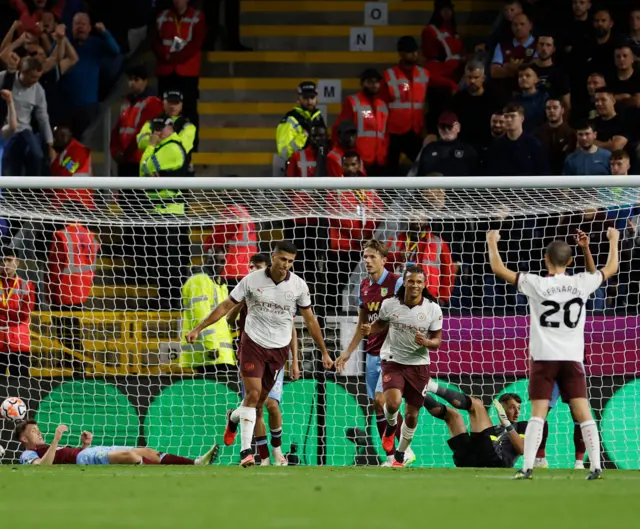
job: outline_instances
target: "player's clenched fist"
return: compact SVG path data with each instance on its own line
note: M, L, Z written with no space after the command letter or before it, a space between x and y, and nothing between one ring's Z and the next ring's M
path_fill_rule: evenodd
M419 332L418 332L415 337L415 342L417 345L426 346L427 344L428 339L423 333Z
M91 432L84 430L81 434L81 443L84 444L91 444L93 439L93 435Z
M582 248L586 248L589 246L590 240L589 236L583 231L578 229L574 238L575 238L576 244Z
M56 429L55 431L54 438L55 441L60 441L64 433L68 432L69 430L67 426L65 425L59 425Z
M342 373L350 357L351 356L344 353L338 357L338 358L335 363L335 366L338 373Z
M185 341L186 339L187 343L194 344L198 338L199 334L199 332L195 329L191 331L185 336Z
M609 241L617 242L619 240L620 234L618 230L616 228L610 227L607 231L607 237Z
M362 324L360 328L361 330L362 335L366 337L370 335L372 326L371 324Z
M327 354L323 354L322 359L323 363L323 367L326 369L330 369L333 367L334 363L330 356Z
M500 234L498 230L492 230L488 232L487 233L487 242L491 243L495 243L499 242L501 238Z

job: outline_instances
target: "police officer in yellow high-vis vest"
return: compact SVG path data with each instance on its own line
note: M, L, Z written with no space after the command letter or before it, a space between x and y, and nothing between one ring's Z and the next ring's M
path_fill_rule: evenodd
M205 373L214 369L219 369L221 364L228 366L235 365L236 361L233 345L233 337L228 323L224 318L201 332L198 339L194 344L190 344L185 340L185 336L207 317L216 306L228 298L229 294L227 285L221 277L220 272L224 266L224 254L215 254L213 249L207 254L205 266L194 268L193 275L182 285L182 306L183 304L181 327L182 347L179 361L181 367L192 368Z
M178 189L155 189L146 191L145 195L138 195L140 204L134 206L153 216L158 216L158 221L140 230L145 244L132 250L136 258L137 276L142 275L152 283L157 281L161 308L179 310L182 284L189 258L187 226L182 220L186 214L186 202L182 192ZM148 145L143 153L140 164L140 176L145 178L154 177L187 177L188 158L181 141L174 129L174 122L168 115L161 115L150 121L151 134Z

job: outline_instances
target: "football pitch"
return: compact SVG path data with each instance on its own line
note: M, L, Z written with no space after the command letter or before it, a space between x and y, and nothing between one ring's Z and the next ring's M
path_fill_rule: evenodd
M348 529L394 529L404 527L438 527L444 529L514 527L518 529L640 527L640 472L607 471L603 481L585 482L586 471L537 470L534 481L518 482L511 481L512 470L407 469L291 467L287 468L175 467L163 466L131 467L79 467L75 466L27 467L5 465L0 468L0 518L4 526L43 527L47 529L98 528L175 529L244 527L253 526L263 529L289 528Z

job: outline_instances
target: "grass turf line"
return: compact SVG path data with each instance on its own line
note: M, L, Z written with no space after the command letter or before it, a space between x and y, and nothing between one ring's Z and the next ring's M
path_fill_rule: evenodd
M2 466L0 470L0 519L27 527L37 525L52 529L96 528L179 529L256 526L262 529L360 529L394 529L409 525L420 527L491 529L506 525L524 529L575 527L582 529L610 527L637 527L639 516L636 506L640 495L640 472L608 471L601 482L585 482L585 471L538 470L531 482L512 482L510 470L431 469L399 470L372 468L252 468L213 467L203 468L158 466L151 467L77 466L28 467Z

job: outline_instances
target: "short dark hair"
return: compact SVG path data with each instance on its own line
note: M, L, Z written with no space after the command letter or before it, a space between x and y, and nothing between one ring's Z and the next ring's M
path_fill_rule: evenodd
M595 17L595 14L602 12L606 12L610 17L613 21L612 10L607 7L603 5L600 5L593 10L593 14Z
M577 122L575 126L575 131L577 132L583 130L592 129L595 133L596 129L595 121L591 120L582 120L578 122Z
M43 65L40 60L35 57L27 57L22 60L20 64L20 72L26 73L29 72L41 72L43 69Z
M274 252L281 252L289 254L296 255L297 253L297 248L292 242L281 240L276 243L274 248Z
M360 155L355 151L348 151L343 155L343 159L348 158L357 158L358 160L360 159Z
M538 74L538 72L537 71L531 63L527 63L520 65L518 68L518 73L521 72L528 70L532 70L537 76Z
M498 402L503 405L507 404L510 400L514 400L519 404L523 403L521 398L518 394L514 393L505 393L499 397Z
M564 108L564 103L561 98L562 97L557 94L553 93L549 95L549 96L545 103L545 107L548 102L557 102L561 105L560 106Z
M547 247L545 253L552 265L562 267L567 266L572 257L572 249L566 241L556 240L550 243Z
M602 93L614 96L614 92L612 88L606 85L605 86L598 88L595 90L595 94Z
M258 253L253 255L252 255L250 259L250 264L256 265L263 264L268 264L269 262L269 257L262 253Z
M614 52L615 51L620 50L625 48L630 50L633 56L634 54L633 49L632 49L630 44L627 42L622 42L615 46Z
M30 425L37 425L37 421L34 419L29 419L17 422L14 431L14 439L19 442L26 429Z
M623 149L617 149L619 150L614 150L611 154L610 160L624 160L622 159L630 160L630 155Z
M512 102L513 103L509 103L502 109L502 114L514 113L518 113L522 116L526 115L525 114L524 108L520 105Z
M378 252L381 256L386 258L388 256L389 250L387 246L384 242L377 239L371 239L365 243L363 247L363 251L369 249L373 250Z
M149 76L148 69L145 63L138 63L130 66L126 69L126 74L129 79L137 78L147 80Z

